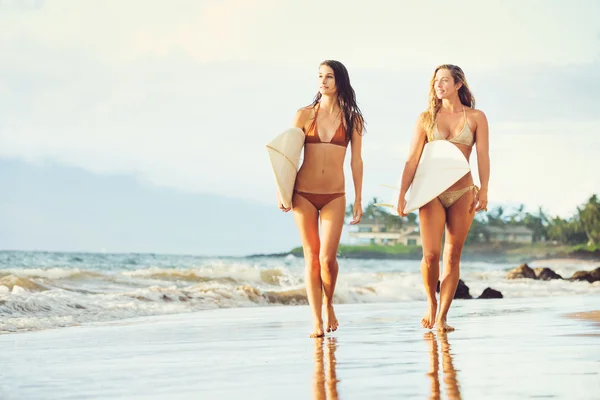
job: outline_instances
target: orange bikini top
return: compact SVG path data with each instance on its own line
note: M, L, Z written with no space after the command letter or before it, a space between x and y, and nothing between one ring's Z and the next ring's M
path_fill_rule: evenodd
M317 123L316 124L318 112L320 108L320 103L319 103L315 112L315 116L309 128L306 133L305 143L311 143L315 144L324 143L347 147L349 142L346 137L346 130L341 120L338 127L335 132L331 140L327 142L320 139L318 132Z

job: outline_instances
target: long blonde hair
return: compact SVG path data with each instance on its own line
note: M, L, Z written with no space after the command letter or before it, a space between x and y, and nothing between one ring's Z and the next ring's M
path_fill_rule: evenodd
M449 70L455 83L462 83L462 85L458 91L459 98L462 104L468 107L475 108L475 99L468 86L464 72L460 67L450 64L444 64L437 67L436 68L430 81L429 104L427 111L423 114L422 124L426 131L428 140L432 140L433 129L435 125L436 117L442 105L442 100L436 96L435 87L435 79L437 72L441 69L445 69Z

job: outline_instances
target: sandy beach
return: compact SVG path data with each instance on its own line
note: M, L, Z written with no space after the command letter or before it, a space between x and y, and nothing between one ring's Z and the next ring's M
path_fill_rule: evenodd
M592 311L598 315L599 296L455 301L450 320L458 330L448 334L424 331L418 324L425 305L421 302L338 305L341 329L323 339L309 339L310 315L307 306L290 306L220 309L173 315L134 318L121 321L6 335L0 336L3 367L0 371L0 398L5 399L160 399L237 399L336 399L397 398L500 399L545 397L559 399L593 399L600 390L600 350L597 324L567 315Z
M594 322L599 328L600 326L600 310L593 310L595 311L581 312L577 312L569 315L569 317L584 320ZM596 335L600 336L600 328L598 334Z

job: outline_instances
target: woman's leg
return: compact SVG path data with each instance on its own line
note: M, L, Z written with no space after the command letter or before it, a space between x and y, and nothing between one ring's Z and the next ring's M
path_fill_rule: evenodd
M443 259L444 263L443 273L440 288L440 311L436 323L439 330L446 331L452 331L454 328L446 324L448 312L456 291L460 276L460 259L465 241L475 213L470 211L473 201L474 192L471 190L467 192L447 210L447 221L446 234Z
M321 209L320 216L321 238L321 245L319 257L321 269L321 279L323 284L325 312L325 330L328 332L335 331L339 325L334 312L333 303L334 292L338 274L337 252L344 223L346 203L345 196L341 196L329 202Z
M423 258L421 264L421 269L423 281L428 302L428 308L421 322L423 327L427 329L433 328L436 318L437 307L436 290L439 277L439 263L442 246L442 241L446 219L446 211L439 199L436 198L419 209L420 230L423 252Z
M322 317L322 284L320 270L319 256L320 246L318 226L318 211L311 202L296 193L293 197L293 210L294 216L300 235L304 252L305 264L305 281L308 301L313 314L313 319L314 329L310 336L313 337L319 337L324 336Z

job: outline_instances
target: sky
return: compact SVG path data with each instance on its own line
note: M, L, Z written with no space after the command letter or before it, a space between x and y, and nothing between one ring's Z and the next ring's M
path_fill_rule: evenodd
M209 256L235 256L288 250L297 245L298 239L291 219L283 218L279 210L256 203L213 195L199 195L164 189L149 183L143 183L128 175L92 174L84 170L54 165L34 166L15 161L0 160L0 186L4 190L0 200L0 242L5 249L133 253L199 254ZM260 235L261 231L279 233L276 235Z
M418 114L427 106L428 84L436 64L451 63L462 66L479 107L489 120L491 171L489 198L491 205L524 204L530 211L542 207L547 213L568 217L594 193L600 193L600 117L597 110L600 101L600 4L596 1L438 1L285 1L281 0L105 1L0 0L0 166L14 175L3 174L6 185L17 185L23 190L5 200L0 223L0 237L13 237L0 248L96 251L101 248L117 251L183 252L209 254L221 248L211 228L188 231L199 240L186 244L156 235L112 242L110 229L93 219L76 229L82 239L93 229L97 236L75 242L57 220L80 223L93 193L98 204L112 196L139 196L147 202L148 191L184 205L191 196L201 205L207 199L219 199L243 214L262 214L272 228L254 237L240 236L239 245L231 253L282 251L299 242L291 216L268 212L276 207L274 181L264 145L290 125L297 109L310 103L316 93L318 65L325 58L344 62L368 125L363 144L364 175L363 204L375 196L388 200L389 190L382 185L398 182ZM63 215L43 202L33 205L39 218L21 207L27 197L39 192L39 177L45 174L66 186L71 176L82 174L104 188L101 192L85 184L78 191L81 200L69 202L68 213ZM167 229L177 229L177 224L161 216L160 206L146 218ZM245 224L235 213L222 212L221 224ZM353 185L347 156L346 187L349 202L354 201ZM54 232L47 235L12 234L27 226L30 232ZM133 219L119 229L135 231L140 221ZM49 188L45 195L51 203L62 198ZM111 210L103 206L100 219L110 218ZM476 156L470 159L478 182ZM199 215L211 212L198 208Z

